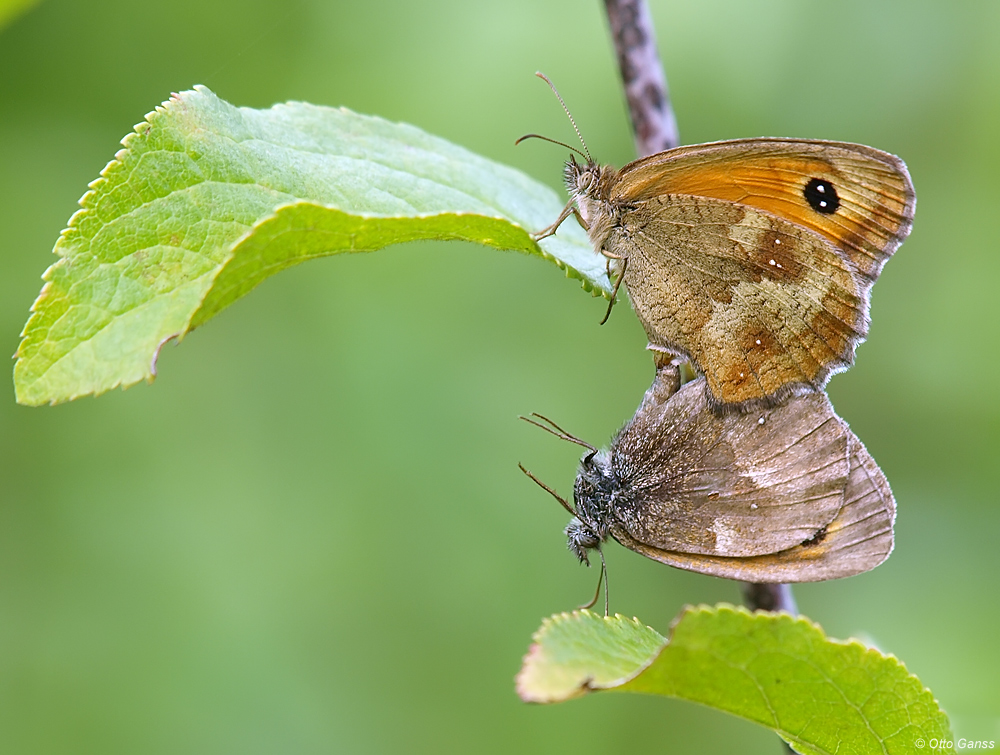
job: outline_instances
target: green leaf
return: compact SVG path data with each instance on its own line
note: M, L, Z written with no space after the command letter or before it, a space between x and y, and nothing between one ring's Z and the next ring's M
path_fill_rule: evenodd
M553 261L595 293L609 295L605 266L576 222L563 223L557 236L536 243L529 235L556 219L565 202L556 193L515 170L490 161L412 127L342 110L292 102L265 110L233 107L202 87L173 97L139 124L85 196L54 249L61 259L43 275L46 282L24 331L14 375L20 404L56 403L153 378L158 350L167 339L183 336L278 271L311 258L347 252L371 251L391 244L421 239L458 239L536 255Z
M686 609L672 627L669 641L634 619L602 617L588 611L557 615L542 623L517 679L519 696L530 702L558 702L598 689L658 694L697 702L769 727L802 754L919 753L943 742L948 743L934 752L953 752L949 722L930 692L897 659L854 641L829 640L815 623L785 614L754 613L724 605Z
M593 689L607 689L621 685L649 662L666 642L662 636L636 619L629 620L619 615L612 618L601 617L589 611L584 610L571 613L564 613L546 619L536 635L517 680L518 693L525 701L546 703L560 701L583 695Z

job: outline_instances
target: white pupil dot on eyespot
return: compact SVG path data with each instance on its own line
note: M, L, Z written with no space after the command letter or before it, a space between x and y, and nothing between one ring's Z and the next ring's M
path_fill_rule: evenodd
M821 183L816 186L816 190L820 193L825 193L825 185Z
M827 206L827 202L825 201L820 201L819 204L821 207L825 207Z
M761 416L758 421L759 426L760 425L763 425L765 421L765 417Z
M758 338L756 341L757 346L758 345L762 344L761 343L761 342Z
M780 239L775 239L775 242L773 242L777 245L780 245L781 243Z
M776 263L775 260L771 259L770 261L769 259L769 264L773 266L777 264Z

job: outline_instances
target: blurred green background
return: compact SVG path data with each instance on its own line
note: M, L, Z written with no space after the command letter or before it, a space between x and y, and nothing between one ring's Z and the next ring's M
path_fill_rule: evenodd
M602 444L632 414L653 374L642 331L627 306L598 328L604 307L546 262L468 245L422 244L311 263L276 277L160 358L158 383L52 408L16 407L11 388L0 405L0 751L13 753L538 752L781 752L770 731L679 701L607 694L547 708L519 703L512 681L540 618L588 599L598 574L579 567L564 546L565 512L517 471L518 460L565 493L570 491L579 451L516 420L518 413L543 412L583 437ZM864 636L903 660L935 693L963 737L1000 740L998 433L1000 141L1000 3L739 1L653 2L658 37L685 142L772 134L857 141L898 153L910 166L919 197L914 233L887 267L874 292L871 335L850 372L832 378L830 396L887 474L899 502L896 553L874 573L795 589L801 609L835 637ZM542 69L557 82L598 159L621 165L633 157L631 137L600 3L405 1L80 2L45 0L0 31L0 352L12 355L57 237L83 193L137 121L172 92L203 83L234 104L260 107L295 98L408 121L559 187L564 150L539 142L512 146L528 130L573 141L561 108L533 72ZM664 631L684 602L739 601L736 583L679 572L610 546L611 607Z

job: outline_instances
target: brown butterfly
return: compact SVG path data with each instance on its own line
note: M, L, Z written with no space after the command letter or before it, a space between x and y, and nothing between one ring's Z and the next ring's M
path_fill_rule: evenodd
M851 576L874 568L885 560L893 548L894 499L884 475L846 423L837 416L823 391L790 398L784 405L747 413L716 413L708 406L702 377L679 389L676 366L662 367L632 420L614 437L606 453L568 434L547 420L559 436L587 447L575 482L573 507L547 487L574 517L566 529L569 549L588 564L588 552L612 537L627 548L655 560L687 570L755 583L809 582Z
M587 151L585 165L570 157L564 176L572 199L554 224L535 237L550 235L572 213L586 230L595 249L609 258L609 266L626 285L634 308L647 333L651 349L687 358L705 378L713 408L744 410L776 405L787 397L822 388L831 375L853 364L855 348L868 335L870 290L885 263L910 232L916 197L905 164L894 155L856 144L811 140L757 138L680 147L637 160L619 170L594 163Z

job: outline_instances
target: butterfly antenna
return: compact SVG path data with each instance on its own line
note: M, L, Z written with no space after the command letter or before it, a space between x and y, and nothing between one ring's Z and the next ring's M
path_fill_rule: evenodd
M591 601L584 605L579 606L578 609L582 610L591 608L597 603L601 590L601 583L603 578L605 589L605 618L609 613L609 599L606 564L603 553L600 549L598 549L601 557L601 573L600 573L595 594Z
M577 514L573 507L553 489L541 481L522 465L518 463L520 470L542 488L552 495L572 516L576 517Z
M590 158L578 149L571 146L563 142L538 134L531 133L518 138L515 142L515 147L523 141L530 138L537 138L564 147L586 159Z
M552 81L544 74L536 71L536 75L547 83L550 87L561 104L580 140L589 163L594 162L590 155L589 150L575 121L564 101Z
M597 453L598 449L591 444L567 432L550 419L537 413L532 413L531 417L537 418L548 424L548 426L532 418L521 416L519 418L562 439L576 444L586 448L593 453Z

